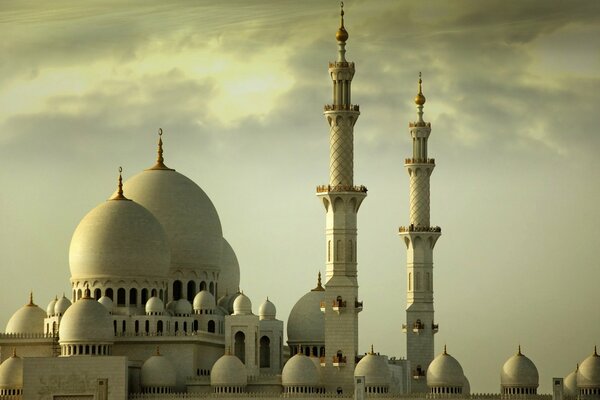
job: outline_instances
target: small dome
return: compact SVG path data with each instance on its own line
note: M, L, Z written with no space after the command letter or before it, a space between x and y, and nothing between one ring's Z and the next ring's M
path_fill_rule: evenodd
M203 291L198 292L194 298L193 303L193 308L195 311L206 310L213 310L216 306L215 298L210 292L206 290L201 290Z
M293 307L289 315L287 325L287 331L288 343L293 344L324 344L324 314L320 309L320 304L324 299L325 292L320 285L299 299Z
M50 317L54 316L54 309L55 305L58 300L58 299L56 296L54 299L49 302L46 309L46 313L48 317Z
M578 395L577 378L578 366L575 371L573 371L565 377L563 382L564 386L564 395L566 396L575 397Z
M276 318L276 308L274 304L267 298L261 305L259 308L259 316L261 320L272 320Z
M176 300L172 300L167 303L165 308L167 312L173 315L175 314L175 310L177 302Z
M219 294L223 294L228 293L233 294L237 292L240 285L240 269L238 260L234 251L230 244L223 237L222 241L221 266L218 281L218 290Z
M363 357L356 366L354 376L365 376L365 385L368 386L389 387L391 380L391 374L388 366L387 357L375 354L372 351Z
M74 303L65 313L59 327L59 337L60 344L75 343L110 343L114 342L113 321L106 307L90 297L86 288L86 295Z
M167 358L163 356L157 351L157 354L152 356L145 361L141 369L141 384L143 388L172 388L176 386L176 373L172 363Z
M241 293L238 291L230 295L226 294L219 298L217 305L220 307L229 315L233 314L233 305L236 299Z
M161 315L164 311L165 307L163 302L159 297L155 296L153 296L146 302L145 309L146 314L153 315Z
M23 359L17 356L13 350L13 355L5 360L0 366L0 391L4 390L13 389L17 389L18 390L23 388Z
M16 334L44 334L44 320L46 317L46 312L40 308L40 307L33 303L32 295L30 295L29 303L16 311L9 320L6 327L5 333Z
M113 309L113 301L107 296L103 296L97 301L101 304L107 309L109 313L112 313Z
M54 314L61 317L72 304L70 300L63 295L57 302L56 302L54 310Z
M585 359L580 365L578 370L577 377L577 387L580 389L596 388L600 388L600 357L597 353L596 347L593 354Z
M501 373L501 386L503 387L526 388L537 388L539 385L539 378L538 371L534 363L527 357L522 354L519 346L518 353L509 358L503 365Z
M245 366L238 357L230 354L225 354L216 361L212 368L210 376L211 386L231 387L247 386L247 375Z
M245 294L241 293L235 300L233 304L233 315L248 315L252 314L252 305L250 300Z
M447 353L444 347L444 352L435 357L427 369L427 384L430 388L437 387L463 387L464 379L464 372L459 362L453 357Z
M469 396L470 394L470 383L466 376L464 374L463 377L463 385L462 394L466 396Z
M124 278L128 279L157 278L166 278L169 272L170 262L170 255L167 237L161 225L152 213L136 202L124 200L110 200L101 204L88 213L81 221L74 232L71 242L69 253L69 260L72 279L81 280L99 277L104 278Z
M299 353L288 360L283 369L282 374L282 385L285 387L315 387L320 385L320 380L319 373L315 365L310 358L303 354Z
M190 302L186 299L181 299L177 301L176 300L174 311L175 315L190 315L192 312L192 306Z
M199 273L210 270L219 271L222 243L222 229L218 214L211 200L197 184L185 176L173 170L167 169L147 169L127 180L124 185L124 191L127 196L140 204L151 212L161 224L167 236L171 255L171 271L180 270L193 270Z

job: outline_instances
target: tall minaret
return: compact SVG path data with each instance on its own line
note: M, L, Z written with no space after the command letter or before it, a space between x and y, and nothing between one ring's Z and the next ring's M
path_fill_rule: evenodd
M427 392L426 371L434 356L434 335L439 328L434 322L433 291L433 251L435 244L441 233L441 228L430 225L430 176L435 166L435 160L427 156L427 143L431 130L431 124L423 120L423 109L426 99L422 92L422 81L419 75L419 91L415 99L418 121L409 123L409 131L412 138L413 156L404 160L410 179L410 226L400 228L400 234L407 248L407 298L406 323L403 328L407 335L407 359L411 362L412 375L411 392Z
M353 376L358 350L358 314L362 309L362 304L358 300L357 263L357 212L368 190L363 186L353 186L353 127L359 115L359 106L351 104L351 82L355 72L354 63L347 61L345 57L348 34L344 26L344 15L342 2L341 17L341 25L336 34L338 49L337 61L329 63L329 73L333 83L333 103L325 106L324 113L330 127L330 173L329 184L317 187L317 194L324 204L326 211L326 279L324 299L320 308L325 314L325 379L326 391L333 392L353 393Z

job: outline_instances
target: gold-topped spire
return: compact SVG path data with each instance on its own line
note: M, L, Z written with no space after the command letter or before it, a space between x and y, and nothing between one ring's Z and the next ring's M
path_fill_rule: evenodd
M420 71L419 73L419 79L418 83L419 91L414 100L415 102L418 106L422 106L425 104L426 100L426 99L422 92L422 76Z
M371 344L370 351L368 354L374 355L375 353L374 354L374 349L373 344Z
M29 296L29 301L27 305L28 306L35 306L35 303L33 301L33 291L30 291Z
M444 355L448 355L447 351L447 347L445 343L443 353Z
M112 197L111 196L110 200L129 200L124 196L123 191L122 172L122 167L119 167L118 187L117 193Z
M519 343L518 347L518 351L517 355L520 356L522 356L523 355L521 351L521 346Z
M158 147L158 151L156 164L152 167L148 169L151 170L174 170L172 169L167 167L164 163L163 151L163 147L162 136L163 132L162 128L159 128L158 132L159 136Z
M344 26L344 11L343 9L344 5L343 1L341 2L340 3L340 26L337 32L336 33L336 40L339 42L346 42L348 39L349 35Z
M595 344L594 349L594 353L593 355L597 357L599 356L597 352L597 347Z
M86 284L86 286L84 290L82 299L91 299L91 292L89 288L89 284Z
M322 287L321 278L321 273L319 270L318 274L318 278L317 287L316 287L310 291L322 291L326 290Z
M16 349L14 346L12 349L12 357L17 357L17 354Z

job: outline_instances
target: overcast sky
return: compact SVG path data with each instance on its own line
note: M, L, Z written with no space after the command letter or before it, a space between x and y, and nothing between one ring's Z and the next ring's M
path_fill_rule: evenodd
M520 344L539 369L542 392L550 392L550 378L567 374L600 343L600 262L600 184L600 1L346 1L347 57L356 63L352 100L362 107L355 129L355 182L370 188L359 214L359 281L364 310L360 315L360 352L366 352L372 342L378 353L405 356L405 248L396 234L398 226L408 224L408 177L402 162L411 152L407 123L416 118L413 100L419 71L424 72L425 118L433 124L428 148L437 165L431 180L432 223L443 228L435 252L435 308L440 330L436 337L436 354L446 345L462 365L474 392L498 392L500 367ZM26 303L30 288L42 309L56 294L69 293L68 249L71 236L80 219L114 192L118 166L123 166L125 179L154 164L158 127L164 130L166 164L196 181L212 199L220 215L224 234L236 251L242 270L242 289L253 299L255 312L266 295L278 306L278 318L285 320L296 300L315 285L317 272L325 270L324 210L315 196L315 187L328 180L328 129L321 107L332 100L327 62L336 58L337 1L231 1L55 2L1 2L0 7L0 173L1 328L17 308Z

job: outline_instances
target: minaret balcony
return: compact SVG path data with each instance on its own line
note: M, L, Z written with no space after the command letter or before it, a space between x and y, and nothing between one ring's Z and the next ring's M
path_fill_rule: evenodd
M399 229L399 233L414 232L424 232L441 233L441 227L437 226L424 226L411 224L408 226L401 226Z
M413 333L420 334L421 331L425 329L425 324L422 323L421 320L418 320L414 322L412 328Z
M342 356L336 355L337 356L333 356L332 361L334 367L342 367L346 365L346 356Z
M432 330L434 334L438 332L439 330L439 324L432 323Z
M353 68L355 67L355 63L353 62L341 61L338 61L334 62L329 62L329 68Z
M317 193L338 192L352 192L367 193L367 188L362 185L355 186L349 185L321 185L316 188Z
M355 308L356 312L361 312L363 309L363 303L364 302L355 300Z
M322 313L323 311L323 314L326 310L326 303L325 301L321 301L320 304L320 309Z
M334 300L332 306L333 311L337 312L339 314L342 310L346 308L346 301L342 301L341 299L336 299L338 300Z
M430 122L418 121L416 122L409 122L409 128L420 127L426 127L431 128L431 124Z
M430 164L435 165L435 159L433 158L405 158L405 165L412 164Z
M323 356L322 356L318 359L320 360L320 364L322 367L326 366L326 358Z
M326 104L324 107L324 111L360 111L360 109L359 105L347 104Z
M413 379L417 380L426 378L426 370L425 372L422 368L418 367L418 368L413 370L412 373L412 375Z

